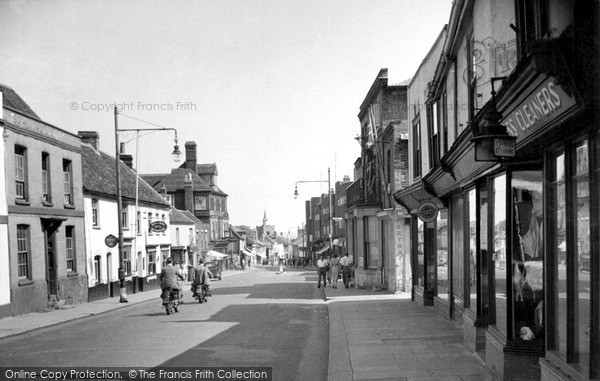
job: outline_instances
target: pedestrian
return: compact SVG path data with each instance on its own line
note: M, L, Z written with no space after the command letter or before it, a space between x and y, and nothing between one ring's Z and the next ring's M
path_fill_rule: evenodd
M337 254L334 253L332 258L330 261L330 268L332 280L333 282L332 287L337 290L337 285L338 279L340 272L340 261L338 258Z
M326 259L327 263L326 268L326 276L328 283L328 284L331 288L332 285L331 272L331 266L330 264L331 260L329 256L327 256Z
M344 256L340 260L340 265L341 265L343 281L345 288L349 288L349 281L351 277L351 271L352 259L349 257L347 251Z
M326 284L326 270L327 262L325 259L323 254L321 254L318 261L317 262L318 282L318 286L316 287L320 288L321 286L321 277L323 280L323 284L325 288Z

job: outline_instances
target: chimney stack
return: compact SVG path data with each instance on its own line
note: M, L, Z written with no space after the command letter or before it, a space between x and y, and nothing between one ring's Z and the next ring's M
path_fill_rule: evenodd
M189 141L185 143L185 148L186 160L185 167L190 170L194 172L192 173L197 173L197 168L196 143L192 141Z
M120 160L124 162L129 168L133 169L133 156L129 154L120 153Z
M99 133L96 131L80 131L79 130L78 135L83 143L87 143L93 146L93 147L97 152L98 150L99 138Z
M192 174L187 172L184 182L184 208L194 214L194 200L193 187ZM186 151L187 149L187 142L186 144Z

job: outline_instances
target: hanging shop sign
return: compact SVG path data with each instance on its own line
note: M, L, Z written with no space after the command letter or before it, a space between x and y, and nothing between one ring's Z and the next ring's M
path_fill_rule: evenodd
M116 246L118 242L118 238L111 234L109 234L109 235L105 237L105 243L107 247L112 248Z
M167 225L165 222L161 221L155 221L150 224L150 230L153 232L161 233L167 230Z
M432 222L436 220L439 212L439 208L434 202L430 201L422 201L418 207L417 211L417 215L419 219L425 223Z

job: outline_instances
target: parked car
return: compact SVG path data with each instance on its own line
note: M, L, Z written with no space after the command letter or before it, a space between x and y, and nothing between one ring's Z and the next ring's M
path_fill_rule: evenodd
M222 276L220 263L212 261L211 262L207 262L205 263L205 267L209 269L212 275L211 279L216 279L221 280Z

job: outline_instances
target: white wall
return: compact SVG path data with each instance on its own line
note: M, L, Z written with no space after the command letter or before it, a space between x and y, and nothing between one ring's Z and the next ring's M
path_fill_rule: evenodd
M102 198L86 194L84 199L86 241L86 257L89 286L95 285L96 276L94 266L94 258L100 255L100 282L105 283L118 280L118 273L119 261L118 246L110 248L105 245L105 238L111 234L118 238L117 204L115 200ZM132 276L146 276L147 258L147 245L156 245L158 258L156 269L160 273L162 260L161 249L169 246L171 241L169 230L163 233L148 233L148 223L147 216L148 212L152 213L154 221L158 219L154 216L158 213L160 221L165 214L165 223L169 224L169 210L143 206L138 206L138 211L142 213L140 235L136 235L136 214L134 205L127 205L129 229L124 229L123 238L134 238L131 251L131 260ZM95 228L92 223L92 198L98 199L99 225ZM138 252L141 252L141 263L138 263ZM108 270L110 266L110 277Z
M5 156L5 144L2 136L4 132L4 128L0 126L0 305L10 304L10 286L8 234L8 226L7 221L8 215L6 193L6 187ZM2 119L2 92L0 92L0 119ZM5 223L1 221L5 219Z

